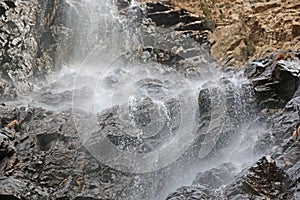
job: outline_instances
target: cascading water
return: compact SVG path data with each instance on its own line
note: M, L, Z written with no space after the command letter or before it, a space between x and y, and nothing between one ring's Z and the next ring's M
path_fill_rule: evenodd
M127 193L126 199L164 199L171 192L183 185L190 185L198 172L203 171L229 162L243 167L254 160L254 156L251 152L261 126L255 122L255 110L252 106L251 93L247 80L236 74L224 73L219 71L206 51L192 39L185 35L176 33L172 30L146 25L143 18L143 8L131 6L128 17L117 15L118 11L113 2L108 0L102 1L84 0L78 1L68 0L67 2L79 15L84 16L78 21L79 31L79 40L74 61L62 71L62 75L53 78L55 84L48 88L52 93L57 93L61 96L69 92L73 93L72 105L65 104L60 108L54 103L50 105L42 101L36 102L51 109L65 109L72 106L74 112L85 112L84 117L74 119L78 132L85 147L97 160L111 168L116 169L122 172L132 174L133 184L124 189ZM169 53L175 56L176 66L159 59ZM182 46L197 52L197 56L194 57L183 51L179 51L175 46ZM153 51L159 50L158 57L154 58L149 51L142 51L151 47Z

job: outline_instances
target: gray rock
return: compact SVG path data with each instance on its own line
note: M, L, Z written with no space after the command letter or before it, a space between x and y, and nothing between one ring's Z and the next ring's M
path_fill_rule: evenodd
M272 109L283 108L286 104L294 95L298 88L299 84L299 73L300 75L299 67L300 63L299 61L300 53L297 51L284 51L282 52L275 53L270 56L266 58L259 59L255 61L250 63L246 66L245 75L252 81L256 95L260 105L263 107L271 108Z
M198 173L192 184L193 185L206 185L213 189L217 189L224 185L228 184L229 183L234 180L234 176L235 176L237 170L234 166L234 165L230 163L226 163L216 168L211 169L204 172L202 172Z
M66 27L66 21L61 20L66 11L61 5L65 5L64 1L56 1L52 2L39 0L29 1L20 1L9 0L1 2L0 9L1 18L0 19L0 54L1 78L7 81L8 85L4 87L8 91L4 94L0 93L2 99L8 100L15 99L16 95L32 89L33 85L34 79L44 79L57 68L54 67L60 65L68 59L68 55L72 48L58 45L71 42L65 38L70 38L72 30ZM56 56L61 54L63 58Z
M7 134L1 133L0 134L0 159L3 160L4 158L12 156L15 152L15 151L11 142L8 136L5 135Z
M195 199L201 199L205 200L214 199L220 199L220 194L214 192L211 188L199 185L198 186L194 186L188 187L184 186L180 188L173 193L172 193L165 199L168 200L178 200Z

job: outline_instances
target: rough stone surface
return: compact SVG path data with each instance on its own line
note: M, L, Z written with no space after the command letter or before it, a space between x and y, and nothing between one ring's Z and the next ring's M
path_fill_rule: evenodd
M167 200L177 200L194 199L204 199L202 200L217 199L218 197L216 192L215 196L213 191L212 193L212 189L208 187L197 185L199 186L194 186L188 187L184 186L180 188L173 193L169 195L166 199Z
M216 170L210 170L199 173L192 186L181 188L167 197L170 199L184 199L191 198L196 194L201 194L199 198L206 198L206 196L216 196L220 199L295 199L299 198L299 152L299 122L300 118L299 95L299 53L296 51L283 51L272 54L268 57L262 58L248 64L245 70L245 74L249 76L253 84L257 99L260 106L262 116L261 120L268 121L269 126L264 133L261 134L255 146L254 151L258 154L264 153L269 155L263 157L254 165L247 170L243 170L238 176L227 183L225 187L221 187L225 177L228 177L228 167L224 166ZM217 189L211 189L212 185L220 185ZM195 192L186 193L191 190ZM197 187L198 183L202 187ZM261 90L256 88L264 88ZM208 189L211 193L207 193Z
M300 53L297 51L281 51L283 52L278 52L250 63L247 65L245 73L252 82L254 87L255 92L261 105L261 106L276 109L283 108L286 104L294 95L299 85L299 77Z
M213 31L209 35L209 40L211 44L211 55L218 61L227 68L238 68L250 61L272 53L277 50L299 50L300 46L299 37L299 2L292 0L280 0L272 1L250 0L245 1L237 0L227 0L223 1L217 0L210 1L206 0L195 1L195 0L166 0L162 2L182 8L191 12L205 17L211 27L213 27ZM155 2L158 0L150 0ZM142 0L148 2L149 0Z
M215 199L219 200L224 199L273 199L293 199L292 196L297 194L295 186L292 190L290 188L298 182L291 180L288 174L284 170L279 168L271 157L263 157L241 177L237 178L230 184L227 179L228 174L228 166L224 166L218 169L218 172L211 170L201 173L202 182L206 182L200 185L199 181L194 181L193 185L188 187L186 186L180 188L173 193L172 193L166 198L169 200L199 199ZM210 184L215 186L223 182L219 180L226 180L226 187L213 187ZM210 178L206 178L212 174L214 175ZM217 184L214 183L217 179ZM222 186L222 184L218 185Z
M152 183L142 180L158 180L169 175L167 169L152 173L140 175L120 172L104 165L95 159L81 143L73 118L88 118L89 113L78 111L73 113L63 107L56 112L50 109L36 108L29 106L18 107L13 104L5 106L6 102L0 105L0 199L63 199L67 200L96 199L146 199L153 194L144 193L149 187L153 187ZM176 70L193 71L196 65L189 67L185 64L180 64L180 60L197 59L204 49L195 51L191 46L175 46L170 38L156 38L155 31L151 32L151 26L170 29L173 34L179 33L192 38L206 48L210 46L206 35L211 34L211 55L228 66L238 63L244 63L249 59L265 53L268 49L297 47L299 38L299 3L290 0L266 2L250 1L213 1L210 5L208 1L187 2L176 2L177 8L157 3L147 3L144 10L139 8L127 11L130 1L117 1L120 13L129 18L134 15L133 19L144 24L144 33L150 32L141 43L145 44L137 56L146 62L153 60L169 66L175 66ZM232 173L236 170L235 166L227 164L199 173L191 186L184 186L169 195L168 199L299 199L299 168L299 118L300 103L299 96L299 51L282 51L247 64L246 74L252 82L263 119L268 121L269 126L266 132L261 135L255 147L257 153L268 152L269 156L264 156L248 169L244 169L235 178ZM2 99L12 99L16 97L17 91L32 87L31 80L36 77L44 77L55 69L55 65L61 65L64 59L70 60L68 52L73 49L67 44L77 35L72 35L73 31L60 22L64 20L63 10L67 8L73 10L71 1L17 1L9 0L0 2L0 55L1 75L0 92ZM113 129L123 129L116 117L120 107L113 107L100 115L98 120L113 142L122 149L136 147L131 144L132 138L127 138ZM59 107L62 103L69 107L73 91L66 90L62 92L51 90L56 87L55 82L35 97L33 104L48 107ZM232 108L225 113L232 121L224 127L226 134L218 140L224 141L234 128L238 126L240 118L248 118L232 111L236 105L246 100L235 101L233 83L224 77L221 81L227 94L225 104ZM149 98L143 98L132 118L141 126L149 123L149 116L154 113L153 104ZM205 88L200 91L198 102L202 115L199 126L205 127L211 116L211 95ZM156 47L152 41L147 45L146 39L159 41L160 45L171 44L166 51ZM167 101L169 108L176 118L177 101ZM163 183L159 182L150 191L154 193L158 192ZM83 88L79 93L87 96L91 95L89 88ZM202 18L189 12L196 12L200 2ZM216 153L223 147L221 142L217 146ZM187 39L178 37L178 44ZM146 153L148 148L137 148ZM62 46L56 45L62 41ZM248 82L243 88L248 88ZM171 125L176 129L176 123ZM149 140L143 144L150 144Z
M208 33L211 29L205 25L205 18L192 14L183 9L177 8L160 3L148 3L143 6L134 8L125 13L126 18L134 18L135 20L133 25L139 27L135 32L139 39L138 48L135 55L131 57L136 57L144 63L155 61L171 67L178 71L185 73L194 73L195 70L199 70L205 62L212 62L211 58L208 54L208 49L210 48L210 44L208 40ZM201 69L203 74L205 69ZM136 17L132 17L133 14Z
M210 170L203 172L198 173L192 184L195 185L205 185L211 187L209 188L217 189L224 185L225 185L234 180L235 171L237 171L237 170L234 165L233 165L230 163L226 163L221 166L217 168L214 168Z
M33 88L33 83L34 79L45 79L47 75L55 71L56 66L61 66L64 60L66 61L71 49L70 44L70 37L72 33L71 29L67 27L67 20L63 16L68 7L64 2L58 1L51 1L37 0L35 1L10 0L6 1L2 1L0 5L0 51L1 81L7 84L1 84L1 95L2 99L10 100L16 98L17 94Z
M59 114L41 109L27 108L23 107L13 110L3 107L1 109L1 120L2 124L1 129L1 178L0 182L3 186L0 190L0 195L13 195L16 197L24 199L42 199L46 198L53 199L77 199L90 197L92 199L116 199L122 196L122 183L127 186L131 180L121 173L108 168L101 164L91 156L81 144L80 139L77 135L71 112L66 111ZM15 128L16 134L16 138L6 136L7 133L6 126L12 119L17 119L20 124L19 129ZM113 184L114 189L110 188Z

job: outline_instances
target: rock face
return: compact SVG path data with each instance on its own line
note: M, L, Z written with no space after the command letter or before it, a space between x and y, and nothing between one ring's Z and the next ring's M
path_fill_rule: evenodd
M300 118L299 111L299 51L283 51L272 54L268 57L262 58L248 64L245 69L245 74L249 77L253 84L256 96L263 116L262 120L267 120L270 125L266 132L261 134L255 146L254 150L258 153L268 152L269 155L263 157L247 170L241 172L238 178L234 178L228 171L229 169L234 172L234 168L228 168L228 165L221 166L218 170L213 169L199 173L192 186L179 188L177 191L169 195L167 199L180 199L195 198L195 196L200 199L217 196L215 199L269 199L299 199L299 194L298 187L300 179L298 174L299 170L299 154L295 153L299 151L299 122ZM212 186L218 186L217 189Z
M35 1L10 0L6 1L2 1L0 5L0 42L1 47L0 52L1 79L2 84L1 97L5 99L14 99L18 94L32 88L34 78L42 79L55 70L55 66L61 66L62 62L67 56L70 51L70 46L68 38L72 35L72 30L66 26L66 20L62 20L64 12L68 9L68 5L57 1Z
M275 161L268 157L263 157L252 167L249 170L248 174L241 179L230 185L226 187L225 192L228 199L246 199L253 198L258 199L271 198L286 199L289 194L289 187L291 186L292 182L286 172L276 166Z
M192 184L195 185L203 185L207 186L212 189L217 189L224 185L225 185L229 182L233 181L234 179L234 175L237 170L234 165L233 165L230 163L226 163L220 166L221 167L211 169L207 171L198 173Z
M188 187L182 187L170 194L167 198L169 200L199 199L246 199L264 199L268 198L273 199L293 199L292 197L296 192L289 188L298 183L297 181L293 182L285 171L277 166L274 160L269 157L263 157L252 167L249 170L245 175L235 180L230 184L226 185L228 182L228 177L234 178L228 171L228 166L224 165L216 171L213 169L201 174L198 178L201 176L203 178L201 183L196 179L195 185ZM214 187L223 181L227 182L225 187ZM207 178L210 174L211 178Z
M250 0L246 1L234 0L228 0L224 1L216 0L211 1L205 0L198 1L190 0L179 1L175 0L170 1L166 0L166 3L183 8L191 12L205 16L206 20L211 22L215 27L209 35L211 45L211 55L223 65L227 67L238 68L247 62L278 50L297 50L300 48L299 37L299 2L292 0L283 1L283 0L270 1Z
M177 8L160 3L148 3L141 7L142 8L137 7L134 15L140 15L140 17L135 17L136 21L135 27L141 27L136 33L139 38L139 47L137 50L137 55L138 59L145 63L148 62L155 61L171 67L178 71L188 74L190 70L192 73L203 65L204 62L213 62L207 51L210 47L210 43L208 41L208 33L211 28L207 26L204 18L190 13L183 9ZM132 9L124 15L128 18L130 18L132 14Z
M219 194L214 195L211 188L202 186L198 186L186 187L184 186L180 188L175 192L169 195L166 199L167 200L176 200L195 199L204 199L202 200L216 199L219 197L215 196Z
M255 92L262 107L266 107L275 109L278 108L283 108L289 100L293 97L295 93L298 88L299 82L299 73L300 53L297 51L284 51L275 53L266 58L262 58L253 62L249 63L245 72L248 77L252 82L254 87Z
M10 88L8 82L14 82L17 84L24 84L28 83L28 78L33 76L33 68L36 66L33 66L36 61L36 55L38 46L36 41L34 37L35 15L36 11L36 6L34 3L28 2L3 1L0 6L1 10L1 54L1 58L0 62L1 68L1 77L3 77L7 83L7 88ZM14 93L10 95L9 92L4 92L1 94L9 99L15 97Z
M47 198L52 199L122 199L125 194L121 194L123 189L130 184L131 179L126 175L108 168L100 163L91 156L81 144L80 139L77 134L71 113L67 111L57 114L41 109L26 108L24 107L12 110L1 107L0 157L1 163L0 167L1 183L3 185L0 190L1 195L9 195L17 199L43 199ZM19 125L8 131L7 124L13 119L18 120ZM15 137L11 136L11 131L15 131ZM83 114L78 113L78 118ZM110 188L113 184L114 189Z
M183 9L171 7L161 3L148 3L147 16L156 26L160 26L166 28L171 28L178 32L178 34L184 34L188 35L205 47L209 47L208 37L208 31L210 31L210 28L204 18L199 17L198 15L194 15L187 11Z
M31 106L15 108L14 104L0 106L0 199L62 199L67 200L96 199L146 199L154 195L145 193L152 183L143 180L160 180L168 175L168 168L146 174L134 174L121 172L104 165L92 156L83 144L74 121L78 118L89 119L89 113L82 111L73 112L69 109L74 91L66 90L62 92L53 90L58 83L53 83L36 96L33 104L52 107L59 107L64 104L57 112ZM202 69L203 63L212 61L202 48L195 49L196 43L207 49L211 47L211 53L217 60L225 62L227 66L243 62L264 52L260 49L285 48L296 43L299 35L299 26L296 19L276 22L271 20L267 27L264 21L275 16L283 20L282 13L289 18L299 15L297 2L287 0L281 4L276 1L266 3L233 1L197 1L174 2L182 8L176 8L159 3L148 3L142 8L129 8L130 1L121 0L116 2L120 13L138 23L142 23L142 30L138 34L144 35L139 42L143 44L136 55L142 62L157 61L171 68L167 73L179 71L186 75L192 74L199 70L205 75L206 68ZM166 199L299 199L300 164L299 159L299 119L300 100L299 95L299 51L282 51L254 61L246 65L245 74L252 82L262 118L270 123L266 132L261 134L255 146L255 150L258 154L268 152L269 156L262 156L250 169L244 169L237 175L237 169L231 162L197 174L191 186L184 186L169 195ZM3 99L14 99L19 91L31 87L32 78L44 78L65 60L69 60L73 47L68 44L78 36L66 25L76 20L71 1L17 1L10 0L0 2L0 34L1 54L0 61L1 69L0 94ZM145 135L139 138L134 135L128 135L130 127L124 125L118 117L130 118L140 127L145 128L153 119L157 111L155 102L144 95L136 100L140 103L130 107L133 115L127 116L122 113L123 105L113 107L98 115L99 124L112 143L121 150L147 152L161 145L160 142L168 137L168 130L175 130L178 125L178 100L170 98L163 99L163 106L171 116L161 135ZM215 101L219 102L220 92L225 91L225 106L232 108L225 111L227 118L222 118L226 123L223 130L225 134L216 141L217 147L213 153L223 150L226 155L226 145L231 144L227 137L240 125L240 119L252 120L250 111L245 116L238 112L234 112L238 105L252 100L253 96L244 96L237 101L234 84L228 77L220 80L222 88L212 88L212 92L204 86L200 91L198 101L201 115L198 129L206 129L208 122L219 113L212 114L212 94L216 96ZM145 78L144 83L160 96L164 88L159 80ZM82 96L93 96L90 88L82 88L78 92ZM65 20L65 9L72 11L71 19ZM158 37L153 27L163 30L163 37ZM151 192L155 193L159 191L163 183L159 182ZM200 4L202 18L188 11L196 12ZM238 88L247 93L249 84L247 83ZM200 136L194 145L205 144ZM264 40L271 41L271 46L265 47ZM211 128L211 132L218 128L217 124ZM193 38L194 43L183 43ZM114 78L107 80L117 84ZM244 110L253 110L251 106ZM219 34L224 31L229 35ZM195 157L200 157L197 150ZM210 43L207 37L210 33ZM71 86L66 84L60 87ZM275 25L275 29L269 28ZM168 92L165 96L170 97ZM186 156L185 161L190 157Z

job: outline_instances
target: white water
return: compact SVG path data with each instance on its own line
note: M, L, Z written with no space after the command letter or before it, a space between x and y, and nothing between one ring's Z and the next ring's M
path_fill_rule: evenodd
M56 83L64 82L65 77L76 72L74 89L80 89L84 87L91 89L91 95L83 96L75 92L73 96L73 108L88 111L96 115L107 109L117 105L126 105L133 109L129 113L129 118L133 118L132 112L136 110L142 97L150 97L157 107L155 113L159 116L152 116L152 123L144 129L138 126L134 120L128 122L125 118L123 122L130 131L127 135L142 137L150 137L160 131L162 124L171 120L170 113L166 106L165 101L172 98L178 99L181 105L180 110L181 119L179 129L174 133L175 137L166 143L153 153L140 156L136 154L132 155L127 152L120 154L114 150L108 149L104 152L94 151L93 146L87 147L97 159L113 168L136 173L150 173L163 168L163 177L159 171L151 180L143 180L143 175L140 176L140 183L151 182L150 187L143 188L147 199L163 199L171 192L184 185L190 185L198 172L207 170L228 162L233 163L241 170L258 158L252 152L256 140L263 127L249 120L253 120L252 116L247 116L248 111L245 107L244 97L252 96L243 92L242 85L248 81L238 77L231 76L222 73L215 69L215 66L204 59L205 66L198 67L204 73L197 78L187 78L181 73L168 69L157 63L141 63L131 62L126 59L126 52L134 51L138 49L134 27L126 27L126 19L119 18L111 0L92 0L78 1L68 0L69 4L79 13L83 12L89 18L78 22L78 26L83 26L81 48L86 49L85 53L76 55L77 62L67 67L62 76L54 79ZM198 158L191 157L189 163L181 162L179 158L185 153L199 133L196 132L198 105L197 99L200 89L207 88L217 88L218 94L211 98L213 108L211 114L212 118L207 131L199 134L207 134L198 154ZM235 110L235 116L246 117L234 125L235 134L231 143L225 148L220 148L220 157L206 159L207 155L211 152L226 127L232 123L226 114L229 109ZM232 97L235 107L228 107L225 85L220 82L221 77L226 77L231 84L234 92ZM159 81L163 85L157 95L151 90L151 86L145 89L143 84L138 83L143 80ZM88 141L91 135L81 132L82 141ZM127 199L137 199L142 198L132 190L133 196ZM110 145L106 143L99 143L107 148L114 148ZM158 189L160 182L163 182L163 187ZM88 24L83 25L81 21L88 21ZM64 87L60 87L59 92L64 91ZM86 124L79 120L76 124ZM119 166L120 162L125 166ZM92 119L97 121L96 116ZM97 129L96 124L93 128Z

